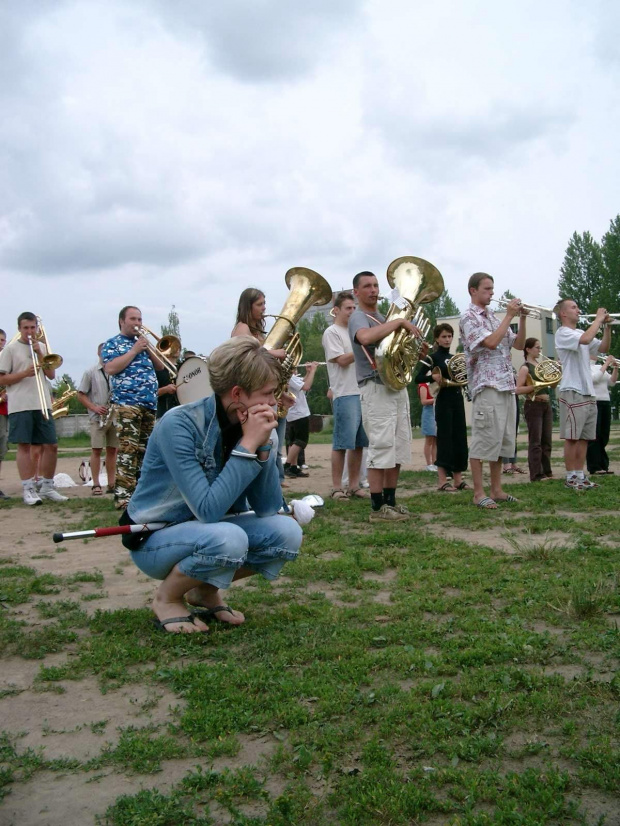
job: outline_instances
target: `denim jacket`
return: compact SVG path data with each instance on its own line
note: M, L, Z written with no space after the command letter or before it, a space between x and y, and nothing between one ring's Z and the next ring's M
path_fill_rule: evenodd
M282 505L282 496L274 449L270 453L269 458L263 462L231 455L224 466L223 461L221 432L216 413L216 397L212 396L171 410L157 423L149 439L139 481L128 507L129 517L138 523L159 521L177 523L195 519L205 523L219 522L228 511L243 512L251 508L259 517L275 515Z

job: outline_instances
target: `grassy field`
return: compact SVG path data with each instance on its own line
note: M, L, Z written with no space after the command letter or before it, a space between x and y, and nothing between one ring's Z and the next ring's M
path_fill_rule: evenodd
M388 528L370 526L365 503L328 503L307 529L302 555L275 587L255 579L234 598L249 620L235 631L216 625L207 637L163 635L154 631L146 608L87 613L84 608L107 590L105 578L94 570L53 577L5 558L1 571L1 637L3 656L41 661L34 683L44 703L47 692L64 692L71 683L96 680L102 694L135 685L174 697L172 722L125 726L110 744L113 719L90 723L102 744L96 758L73 756L51 759L37 748L22 746L24 734L7 721L1 744L0 781L6 794L40 775L88 774L94 783L111 772L126 776L135 787L101 812L97 822L109 826L169 826L226 823L242 826L421 824L520 824L616 824L620 822L620 590L618 586L620 479L609 477L600 491L578 494L555 483L510 486L521 501L496 513L477 511L466 498L419 491L429 476L405 472L402 482L415 518ZM110 503L77 499L67 503L67 529L115 520ZM194 762L175 783L138 791L138 780L188 758ZM34 628L12 609L18 605L45 623ZM256 741L265 745L261 753L244 760L244 753ZM62 652L70 656L61 666L47 662ZM236 768L221 768L234 756Z

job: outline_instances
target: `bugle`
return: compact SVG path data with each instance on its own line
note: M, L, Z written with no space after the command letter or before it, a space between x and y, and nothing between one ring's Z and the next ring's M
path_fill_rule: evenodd
M176 336L170 335L159 337L154 332L144 325L135 326L136 333L144 338L147 344L147 348L151 354L164 363L166 368L170 374L172 380L176 380L177 374L176 360L179 358L182 348L180 339ZM155 340L154 344L149 340L149 336Z

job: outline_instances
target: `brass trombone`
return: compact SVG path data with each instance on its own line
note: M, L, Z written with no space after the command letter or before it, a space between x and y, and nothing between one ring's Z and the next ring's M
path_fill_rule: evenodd
M142 325L134 328L137 334L145 338L149 352L164 363L172 379L175 380L177 376L176 360L180 357L182 347L180 339L175 335L158 336L146 326ZM155 345L149 341L149 335L155 340Z
M51 349L42 320L38 315L37 318L37 330L34 340L43 344L47 353L45 356L40 357L34 349L33 338L28 335L28 342L35 372L35 378L41 411L43 416L47 421L50 418L47 406L45 392L45 370L56 370L62 365L63 361L62 356L50 352Z

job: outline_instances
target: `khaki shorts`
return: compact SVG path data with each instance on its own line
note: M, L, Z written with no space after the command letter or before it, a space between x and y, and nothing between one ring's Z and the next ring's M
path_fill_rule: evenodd
M596 399L592 396L585 396L573 390L564 390L559 392L560 432L560 439L592 441L596 439L597 410Z
M371 469L391 469L397 465L411 464L411 431L409 401L407 390L393 391L378 383L369 381L360 388L363 426L369 441L367 460L367 467Z
M119 442L117 432L114 424L111 420L106 427L101 428L98 422L90 422L90 429L91 448L96 449L101 449L106 447L111 448L118 448Z
M485 386L474 398L472 409L471 439L469 453L470 458L492 462L499 461L500 457L514 456L516 439L516 398L514 394Z

